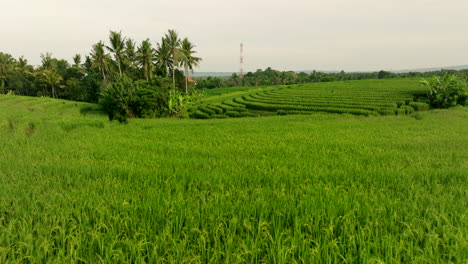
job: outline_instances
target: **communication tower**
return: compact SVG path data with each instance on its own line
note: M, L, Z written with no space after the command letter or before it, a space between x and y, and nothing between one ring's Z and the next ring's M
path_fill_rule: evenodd
M243 50L243 43L241 43L240 46L240 70L239 77L242 78L243 78L244 74L243 63L244 63Z

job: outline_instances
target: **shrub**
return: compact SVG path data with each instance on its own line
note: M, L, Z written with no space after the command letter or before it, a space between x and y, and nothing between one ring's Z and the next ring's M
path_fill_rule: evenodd
M169 92L170 88L170 82L159 77L150 82L142 81L133 82L130 78L124 76L109 84L101 94L101 98L100 103L103 107L104 111L108 114L110 120L117 120L120 122L126 122L128 117L159 117L169 113L169 108L170 96Z
M167 111L167 115L174 116L185 117L189 115L188 111L196 104L201 102L204 95L203 91L195 91L190 94L183 93L178 91L172 92L170 89L169 96Z
M137 117L146 118L151 118L164 116L167 111L169 98L168 87L159 87L145 81L139 81L134 83L135 89L135 101L132 103L131 107L134 113Z
M109 84L106 88L102 93L100 103L103 107L103 108L107 113L111 121L115 119L121 122L126 122L129 115L131 115L131 106L135 99L135 88L133 85L133 81L129 78L124 76L116 81Z
M420 82L429 89L427 94L430 105L434 108L446 108L454 106L458 104L463 105L468 105L468 90L466 81L462 79L455 75L446 74L445 76L441 77L435 76L428 79L424 79Z

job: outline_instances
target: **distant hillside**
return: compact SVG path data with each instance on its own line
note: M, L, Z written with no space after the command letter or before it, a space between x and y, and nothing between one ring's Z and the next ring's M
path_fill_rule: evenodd
M461 70L468 69L468 65L461 65L459 66L452 66L442 67L428 68L412 69L406 70L392 71L396 73L417 72L428 72L442 70L442 69L447 70Z
M228 77L232 75L234 73L232 72L194 72L194 73L190 75L193 77L206 77L210 76L215 77Z
M425 68L413 69L397 70L390 71L396 73L419 72L426 72L437 71L442 69L447 70L461 70L468 69L468 65L461 65L457 66L449 66L443 67ZM229 77L234 73L239 73L237 72L196 72L191 75L194 77L206 77L210 76L215 77ZM302 70L298 71L293 71L297 73L303 72L309 74L313 72L313 70ZM317 72L330 73L337 73L338 71L317 70ZM375 71L347 71L348 73L359 72L374 72L379 71L377 70Z

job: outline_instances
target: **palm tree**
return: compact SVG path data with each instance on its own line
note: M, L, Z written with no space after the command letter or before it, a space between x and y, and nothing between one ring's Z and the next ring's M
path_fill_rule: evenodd
M178 61L179 53L181 42L177 32L174 30L169 30L167 34L166 32L165 39L166 41L168 46L169 52L171 56L172 62L172 69L173 87L175 93L175 68L177 67Z
M121 77L122 75L122 57L125 45L125 38L122 37L121 32L110 31L109 39L110 41L110 46L106 46L107 49L114 54L115 61L118 67L119 73Z
M76 68L80 67L81 61L81 55L79 54L75 54L77 55L73 56L74 65L72 66L78 67Z
M122 62L123 66L125 66L123 71L125 72L126 71L135 72L136 65L137 63L136 44L134 40L130 38L127 38L125 42L125 48L123 53L124 57L122 58Z
M46 69L42 71L42 78L45 83L50 87L51 87L52 93L52 97L54 98L58 98L55 89L56 85L59 85L60 83L63 79L63 77L54 70L52 69Z
M20 91L20 94L25 94L25 95L29 94L29 89L30 85L27 85L32 82L31 77L34 77L34 70L32 66L28 65L28 61L22 56L20 57L19 57L17 62L15 68L16 71L20 72L26 85L23 86L24 91Z
M43 54L40 55L41 59L41 67L44 69L50 69L54 67L55 66L54 63L52 56L52 53L46 52L47 53Z
M183 67L184 67L185 75L185 92L188 93L188 86L189 72L189 68L193 73L193 67L197 67L201 61L202 59L193 55L196 53L193 49L196 47L186 38L182 41L180 53L181 54L180 58L180 62Z
M172 61L170 52L169 47L165 38L162 38L161 43L157 43L156 56L157 65L158 67L158 71L161 71L162 75L163 76L167 78L169 65L171 65Z
M84 60L83 66L84 70L89 73L92 72L93 64L93 63L90 56L86 55L85 58L85 62Z
M145 78L148 82L152 77L152 73L154 72L154 59L155 57L154 50L152 47L151 43L148 38L147 40L142 41L142 42L138 49L137 54L137 58L140 65L142 67Z
M93 49L91 53L92 61L93 66L96 67L101 74L103 78L104 82L108 81L107 80L106 76L107 62L109 58L107 57L109 57L105 52L104 47L105 47L102 41L101 41L93 45Z

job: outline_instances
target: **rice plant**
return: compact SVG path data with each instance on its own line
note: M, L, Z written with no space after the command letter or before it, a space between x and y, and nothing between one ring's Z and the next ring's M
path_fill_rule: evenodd
M70 103L66 108L61 100L0 95L0 263L345 263L466 263L468 256L468 194L468 109L463 107L446 110L425 111L401 116L376 116L333 115L321 112L317 114L200 120L188 119L132 119L127 125L111 122L96 109L95 114L80 113L80 109L94 107L90 104ZM232 108L249 109L231 101L227 93L224 99L207 108L226 114Z

